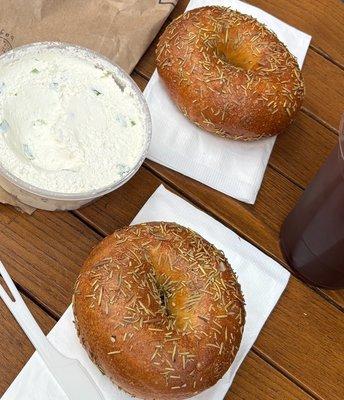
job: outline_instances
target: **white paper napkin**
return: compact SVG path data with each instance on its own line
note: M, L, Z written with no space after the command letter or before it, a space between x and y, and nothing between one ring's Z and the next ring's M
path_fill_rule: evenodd
M148 158L201 182L215 189L242 201L253 204L260 188L269 157L275 141L275 137L249 143L231 141L205 132L192 123L180 112L171 99L164 85L157 72L155 71L144 92L151 112L153 124L153 135ZM311 39L312 37L288 25L258 8L236 0L191 0L187 10L207 5L215 5L228 6L243 13L251 15L269 27L288 48L297 59L301 68Z
M290 275L284 268L220 223L182 199L160 186L147 202L132 222L133 224L150 221L165 221L176 222L194 230L223 251L237 274L246 302L246 322L242 340L238 353L230 369L215 386L192 398L194 400L219 400L223 398L228 390L240 365L256 339L265 322L286 286ZM92 364L78 340L73 322L73 314L70 306L48 336L51 342L62 352L68 356L79 359L92 376L101 389L106 400L129 400L133 398L116 387ZM60 390L36 352L20 373L2 398L2 400L66 400L65 396Z

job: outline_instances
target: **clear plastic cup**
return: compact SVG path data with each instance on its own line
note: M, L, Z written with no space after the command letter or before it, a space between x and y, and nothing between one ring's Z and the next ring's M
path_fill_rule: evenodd
M16 48L0 56L0 69L2 61L17 57L22 52L26 52L31 49L33 50L50 49L62 49L63 51L76 53L82 57L94 63L97 67L106 69L112 72L115 77L123 84L130 87L137 97L140 106L145 118L145 132L146 140L143 148L141 157L135 166L121 179L108 186L99 189L81 193L65 193L46 190L36 187L20 179L7 170L0 164L0 186L23 203L33 207L51 211L58 210L70 210L77 209L84 205L94 201L104 195L115 190L131 179L141 166L147 154L152 134L152 126L150 114L146 101L141 91L131 77L117 65L113 63L105 57L91 50L78 46L57 42L39 42Z
M341 170L343 178L344 180L344 112L343 114L340 122L339 133L339 157L341 165Z
M282 250L289 264L296 274L311 285L335 289L344 288L344 114L340 124L339 142L318 172L284 223L281 232L281 244Z

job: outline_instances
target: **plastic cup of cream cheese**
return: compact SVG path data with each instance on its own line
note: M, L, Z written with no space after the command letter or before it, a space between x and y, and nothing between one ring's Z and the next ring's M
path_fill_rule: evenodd
M24 203L37 208L48 210L69 210L76 209L120 187L135 174L145 159L151 139L151 118L146 102L140 90L127 73L104 57L88 49L58 42L42 42L19 47L0 56L0 186Z

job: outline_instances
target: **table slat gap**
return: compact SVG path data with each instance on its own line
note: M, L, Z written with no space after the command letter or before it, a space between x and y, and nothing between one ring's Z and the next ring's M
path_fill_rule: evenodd
M90 229L97 234L102 237L106 237L107 235L107 233L102 229L96 223L84 216L80 210L81 209L77 210L70 211L70 213L82 223Z
M316 52L327 60L343 70L344 72L344 64L343 64L335 59L329 54L321 48L311 43L310 46L311 49Z
M302 112L307 115L311 118L315 120L317 122L322 125L330 131L328 132L330 132L337 136L339 135L339 131L338 128L334 127L322 118L307 108L303 106L302 105L300 112Z
M252 351L255 354L263 360L270 365L276 370L282 374L285 378L292 382L309 396L315 400L326 400L324 397L320 396L312 390L306 385L302 383L302 382L292 375L285 369L278 364L270 357L261 351L260 349L253 346Z

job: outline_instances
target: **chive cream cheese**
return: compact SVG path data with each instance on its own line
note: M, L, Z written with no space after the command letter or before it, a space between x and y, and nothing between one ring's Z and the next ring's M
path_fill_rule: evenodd
M114 75L113 71L78 53L57 48L39 48L35 50L22 51L17 55L1 61L0 74L0 164L13 175L27 183L39 188L61 193L82 193L106 187L122 179L136 166L142 156L146 143L145 116L132 87Z

